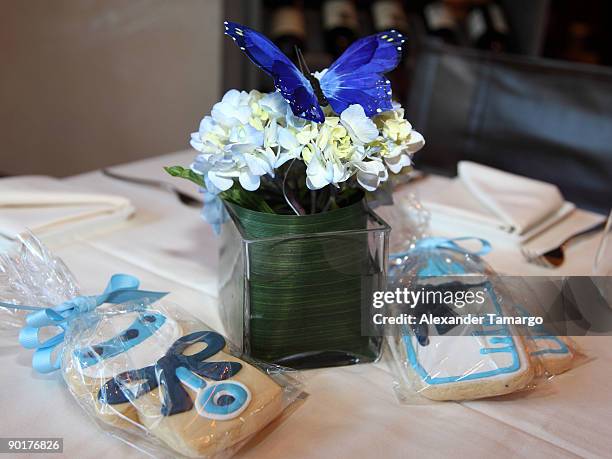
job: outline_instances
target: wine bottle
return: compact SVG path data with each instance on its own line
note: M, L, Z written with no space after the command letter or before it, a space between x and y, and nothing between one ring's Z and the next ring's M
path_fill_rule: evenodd
M484 5L480 5L471 9L466 18L466 27L469 40L472 45L480 49L498 52L507 51L509 40L509 27L504 13L501 7L495 1Z
M270 36L281 51L295 62L297 62L296 47L305 52L306 50L306 30L304 12L302 6L295 2L289 1L287 2L282 2L273 10L270 25Z
M377 0L372 5L372 16L375 30L378 32L394 29L405 35L408 35L408 20L402 5L399 0Z
M427 29L429 34L437 37L447 43L456 45L460 43L457 21L451 9L442 1L440 0L426 5L423 10L423 15Z
M372 14L375 31L380 32L391 30L395 30L401 33L405 36L408 34L408 20L402 5L398 0L378 0L372 4ZM408 90L408 78L402 60L395 69L386 75L391 82L392 92L393 99L398 100L403 103L406 99ZM402 59L406 53L405 46L402 55Z
M354 3L350 0L327 0L323 3L322 14L326 50L335 57L341 55L346 49L358 36L359 22L357 10Z

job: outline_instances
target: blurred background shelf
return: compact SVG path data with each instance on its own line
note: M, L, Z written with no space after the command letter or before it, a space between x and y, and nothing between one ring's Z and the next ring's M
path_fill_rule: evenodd
M271 38L291 57L294 43L302 49L310 66L316 69L324 68L332 62L339 42L344 39L346 44L358 38L384 29L395 28L405 32L409 39L406 53L409 57L424 39L435 38L448 44L494 52L562 60L608 66L612 64L612 3L604 0L344 0L228 0L224 2L226 19L246 24L264 33ZM250 78L262 88L269 86L266 78L257 78L258 71L244 66L237 57L241 54L226 42L224 52L229 58L226 63L224 79L226 88L233 87L232 82ZM335 33L342 37L330 42L328 36Z
M311 71L325 69L354 39L393 27L403 32L407 40L401 65L390 74L395 99L405 106L408 118L427 140L427 147L414 159L417 167L452 176L459 160L467 159L557 184L568 199L590 209L607 212L612 204L612 81L612 2L604 0L360 0L232 0L225 2L225 17L263 32L294 60L293 46L301 47ZM224 89L234 88L272 90L272 80L248 61L230 40L224 40Z

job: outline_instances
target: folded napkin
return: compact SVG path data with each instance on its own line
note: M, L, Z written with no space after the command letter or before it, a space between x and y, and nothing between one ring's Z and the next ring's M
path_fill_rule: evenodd
M447 185L423 196L423 203L437 216L455 225L462 223L475 229L481 228L490 230L512 238L520 242L524 242L547 229L565 217L574 210L575 206L571 203L565 201L558 188L554 185L463 160L458 165L458 176Z
M110 224L129 218L135 211L129 200L120 196L86 193L65 184L60 180L43 176L20 176L0 179L0 239L4 239L4 243L16 239L28 229L44 239L54 238L63 235L97 231Z

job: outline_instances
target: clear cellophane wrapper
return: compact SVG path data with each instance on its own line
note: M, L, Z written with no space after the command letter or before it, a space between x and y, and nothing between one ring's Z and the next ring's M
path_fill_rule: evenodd
M401 402L420 403L432 401L456 401L496 397L524 390L547 387L544 383L554 375L567 371L574 366L579 353L575 343L568 336L557 336L544 326L497 322L499 318L514 318L545 315L535 292L525 289L516 279L499 276L479 255L456 244L447 247L426 243L433 238L426 238L417 242L413 248L391 259L389 273L389 290L393 291L398 288L426 292L433 298L442 295L424 305L420 304L410 312L433 314L438 317L483 316L483 323L457 325L422 323L392 327L387 333L396 392ZM466 298L483 298L480 304L467 303ZM406 312L405 306L395 305L396 312Z
M69 320L62 345L57 348L61 358L61 372L69 389L81 407L107 432L131 446L156 457L230 457L254 437L268 432L270 424L293 411L303 394L297 373L287 369L237 357L230 343L225 338L179 307L164 298L155 300L145 298L120 304L105 304ZM18 304L51 307L77 297L80 293L73 276L60 259L54 256L31 234L13 254L2 259L3 272L2 300ZM24 324L24 313L20 311L7 311L6 307L1 320L19 326Z
M391 364L396 393L400 401L407 403L428 403L432 401L465 400L495 397L536 387L544 393L549 386L543 383L555 375L564 372L577 365L583 356L573 340L544 326L535 327L517 326L500 327L487 325L449 327L423 324L385 326L389 353L387 360ZM464 241L442 248L428 237L430 214L413 194L400 194L396 205L380 212L392 225L388 283L388 291L399 289L451 292L481 291L485 299L482 305L466 307L456 302L426 305L426 309L411 309L399 304L391 305L392 314L433 312L436 316L471 313L477 315L491 313L497 316L531 316L546 315L536 290L560 290L560 286L554 282L543 282L535 288L524 285L524 279L499 276L481 257L472 242Z
M82 407L104 428L128 442L157 455L196 457L229 457L255 435L280 416L300 395L299 385L293 376L284 369L235 357L230 346L223 337L184 311L164 300L151 304L137 303L118 305L106 305L74 322L66 339L62 364L63 376L71 392ZM118 348L124 351L115 356Z
M0 301L9 303L47 307L59 304L68 299L77 296L79 292L79 287L73 275L61 259L55 256L32 234L26 234L5 252L0 253ZM23 326L25 317L28 311L6 308L0 308L0 329L16 329Z

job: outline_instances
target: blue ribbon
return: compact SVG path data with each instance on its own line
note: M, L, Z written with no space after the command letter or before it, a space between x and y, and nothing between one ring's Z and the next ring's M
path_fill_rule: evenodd
M428 237L418 240L413 248L403 252L391 254L389 258L400 258L406 256L415 250L424 249L449 249L461 253L476 256L481 256L485 255L491 251L491 245L487 240L480 238L468 236L463 237L452 238L434 237ZM469 240L478 241L481 245L480 249L476 251L470 251L456 243Z
M484 255L490 252L491 246L489 242L480 238L466 236L455 238L429 237L418 240L412 249L399 253L391 254L389 259L394 260L401 259L421 251L425 251L425 257L426 265L421 267L417 274L420 276L439 276L459 274L465 274L465 267L457 260L450 262L441 254L435 254L436 249L450 250L463 255L470 255L476 257ZM476 251L471 251L458 244L459 241L476 240L481 244L481 248ZM404 269L402 267L403 262L400 260L400 265L392 264L390 268L391 277Z
M21 329L19 336L19 342L23 347L35 350L32 360L32 365L35 370L41 373L50 373L60 368L61 358L61 352L65 334L72 320L95 309L104 304L119 304L134 301L150 300L154 302L169 294L165 292L156 292L139 290L139 281L136 277L125 274L115 274L111 278L103 294L91 296L78 296L54 307L46 308L0 302L0 307L32 311L26 318L26 326ZM45 327L59 327L61 331L45 341L41 342L39 336L40 330ZM55 360L52 356L56 352Z

